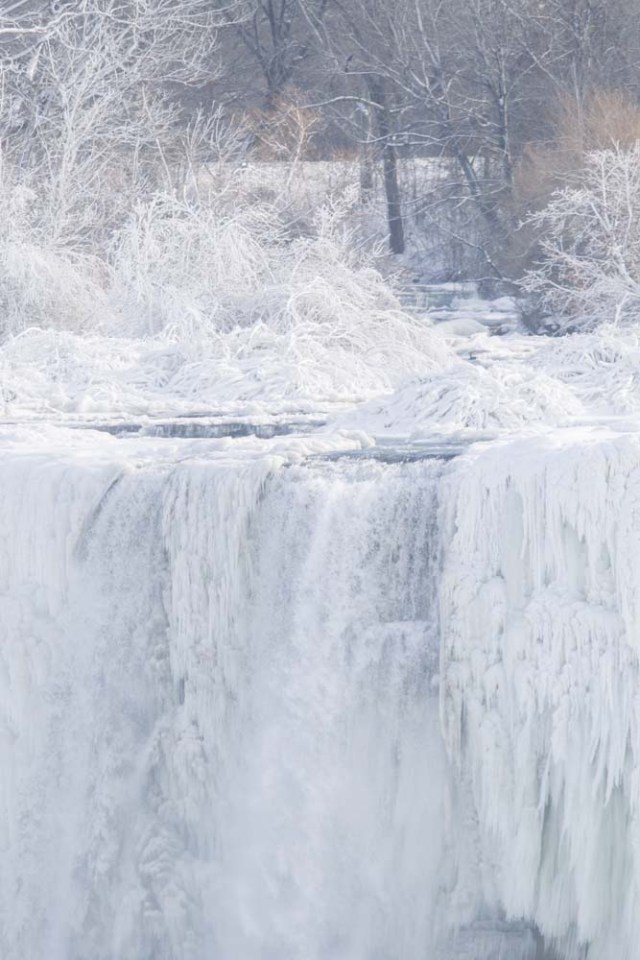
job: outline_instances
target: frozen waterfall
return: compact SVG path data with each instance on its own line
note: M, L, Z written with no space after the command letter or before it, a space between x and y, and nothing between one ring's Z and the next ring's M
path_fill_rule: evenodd
M33 437L27 447L4 452L0 462L0 722L2 758L0 955L6 960L374 960L424 960L446 936L446 904L457 881L447 860L446 760L439 730L436 577L440 549L436 521L439 460L393 464L357 459L292 458L255 439L193 443L164 458L162 442L103 439L102 453L34 451Z
M478 855L486 900L500 903L508 916L530 918L554 946L553 957L595 960L636 960L640 955L640 675L638 653L640 614L640 435L583 429L495 445L464 459L449 477L443 535L447 545L442 584L442 706L448 751L472 797L480 832Z
M0 853L0 956L5 960L468 960L637 960L640 935L639 625L640 621L640 435L585 430L476 445L452 460L432 450L390 457L337 434L184 438L100 434L96 431L24 426L4 429L0 467Z

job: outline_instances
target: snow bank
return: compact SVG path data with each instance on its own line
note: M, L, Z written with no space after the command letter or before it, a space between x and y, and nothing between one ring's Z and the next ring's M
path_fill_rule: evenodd
M518 334L495 338L472 328L467 331L457 326L457 311L451 311L452 320L434 324L434 332L440 335L456 358L443 368L419 377L409 378L393 392L364 403L357 409L339 415L336 422L343 426L365 429L377 436L423 438L434 434L464 431L495 435L507 435L548 430L590 420L594 422L640 413L640 333L633 328L606 325L591 333L579 333L557 338L525 336Z
M449 356L439 340L427 328L392 311L372 316L341 334L334 325L331 331L310 321L280 332L264 322L208 337L204 343L169 337L143 339L86 336L41 329L29 329L0 347L0 382L5 414L17 415L69 413L158 414L205 411L243 413L261 410L277 413L331 408L334 404L347 405L389 391L411 370L437 369Z
M224 182L211 198L181 200L160 194L138 207L99 257L45 237L34 219L34 199L24 191L0 196L7 218L0 233L0 314L4 339L0 348L0 397L5 413L12 416L91 415L177 415L183 413L283 414L361 406L337 422L383 436L423 437L444 432L507 433L548 427L590 417L640 411L640 392L636 366L640 345L636 332L609 327L552 341L513 333L514 302L459 301L446 308L407 313L380 274L354 251L344 227L345 200L316 209L305 232L293 232L281 205L254 197L245 181L239 188ZM509 317L511 333L506 337L488 336L495 320L500 326Z
M586 408L596 415L621 415L640 412L640 373L638 361L640 354L640 331L633 327L621 327L611 324L601 326L595 333L583 333L542 342L540 350L531 358L534 366L564 384L581 398Z
M357 409L337 416L334 422L344 427L364 429L377 436L409 437L413 439L426 438L435 434L468 431L491 433L521 430L528 427L545 427L568 421L585 413L585 408L568 386L542 373L506 362L504 366L496 365L489 368L462 361L451 366L443 373L437 372L430 376L410 381L390 396L368 402Z

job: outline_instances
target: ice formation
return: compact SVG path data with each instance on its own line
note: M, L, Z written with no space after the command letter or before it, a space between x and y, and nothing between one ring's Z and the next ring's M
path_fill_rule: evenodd
M585 430L505 443L479 451L450 476L444 522L447 547L441 592L442 612L443 721L448 748L472 794L480 828L480 853L487 899L496 898L510 917L529 917L557 948L559 957L588 956L590 960L631 960L637 956L640 929L638 801L638 771L640 582L638 578L640 435Z
M5 960L81 960L327 958L417 960L447 934L442 901L452 880L444 867L446 762L438 725L436 600L438 460L396 465L338 456L353 440L120 440L91 433L25 427L4 432L0 465L0 727L2 734L0 952Z
M632 571L638 535L619 518L633 515L639 438L590 432L475 447L456 460L381 456L356 436L316 432L304 437L179 440L163 437L114 437L93 431L19 425L3 428L0 464L0 605L3 759L1 845L5 867L0 885L2 955L10 960L43 956L56 960L262 958L385 960L534 958L536 927L568 957L586 943L598 960L633 957L635 915L633 732L638 662L631 642L639 613ZM439 673L445 739L438 716Z

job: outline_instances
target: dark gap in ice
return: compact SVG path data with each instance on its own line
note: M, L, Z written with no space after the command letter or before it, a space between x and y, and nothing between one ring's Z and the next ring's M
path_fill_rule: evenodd
M146 437L150 438L209 439L256 437L260 439L269 439L282 436L307 435L325 426L326 420L310 419L265 423L237 420L218 420L214 422L196 418L161 420L153 422L128 421L76 424L76 428L95 430L108 433L117 438ZM435 460L450 461L468 449L470 441L434 439L414 442L379 440L376 446L311 454L308 459L328 461L348 460L357 461L374 461L391 464Z
M255 436L261 439L265 439L297 433L304 434L311 432L325 425L325 420L309 420L297 422L257 423L246 421L237 421L207 422L187 420L183 421L161 421L153 423L128 422L110 423L94 423L83 425L83 428L106 432L118 438L131 437L145 437L195 439L211 439Z
M382 445L363 449L332 451L331 453L315 455L320 459L333 461L345 459L356 460L372 460L390 464L416 462L433 459L447 461L454 459L467 449L468 443L454 442L428 442L417 444Z

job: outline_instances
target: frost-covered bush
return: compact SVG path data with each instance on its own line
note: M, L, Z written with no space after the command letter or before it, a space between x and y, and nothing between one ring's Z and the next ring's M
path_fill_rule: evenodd
M103 323L106 307L105 275L108 267L98 258L85 251L57 242L43 230L37 195L31 190L14 181L0 178L0 337L18 333L32 325L75 331L98 330Z
M542 255L539 265L524 278L523 287L529 293L534 294L561 329L590 329L604 322L621 322L636 319L640 314L640 142L628 149L618 148L596 152L589 156L585 168L575 175L572 185L556 193L546 207L531 220L540 232Z
M277 231L275 210L245 205L241 195L235 195L235 204L230 204L225 196L222 201L179 200L167 194L158 194L147 203L138 206L122 229L114 238L111 250L114 279L110 297L119 319L119 332L135 336L162 335L179 339L196 337L201 339L256 320L269 298L269 286L273 285L272 267L282 251L283 242Z
M211 42L219 16L216 6L197 0L87 0L35 25L25 71L0 62L0 87L11 108L0 117L0 394L6 402L67 410L176 409L181 404L219 409L226 403L266 403L297 409L305 402L363 399L394 388L403 376L428 372L447 360L447 349L426 322L405 315L375 268L356 254L342 225L355 200L346 186L319 197L316 183L294 183L293 166L232 163L228 122L203 121L187 131L170 91L203 83L215 65Z
M317 211L313 236L292 237L278 207L248 203L240 188L232 199L227 193L187 200L160 193L138 206L114 238L106 256L89 259L70 249L53 250L26 219L18 232L6 226L4 245L27 252L22 269L0 275L0 303L6 307L6 332L23 334L5 345L1 358L4 393L32 406L53 395L58 409L170 409L187 403L220 410L225 404L267 403L273 409L298 409L305 401L362 399L393 389L406 375L421 374L450 362L449 350L427 322L406 315L374 266L355 253L342 224L341 211L327 207Z
M129 211L133 199L162 185L166 189L174 186L187 139L192 153L201 139L182 120L179 105L171 92L204 84L215 72L214 49L219 18L214 5L197 0L84 0L70 3L9 3L1 32L10 39L0 58L0 138L2 162L20 170L25 181L40 194L40 217L52 238L92 246L104 240Z
M404 315L391 291L369 261L357 257L341 224L341 211L326 207L316 212L314 235L292 238L278 208L245 204L240 192L231 214L228 199L191 203L164 196L138 209L115 242L112 262L114 279L110 294L111 313L117 317L117 333L135 337L153 337L180 345L187 357L205 361L181 385L181 389L204 393L213 374L207 360L243 370L253 391L329 396L367 396L373 391L390 389L402 375L432 369L443 361L446 350L426 324Z

